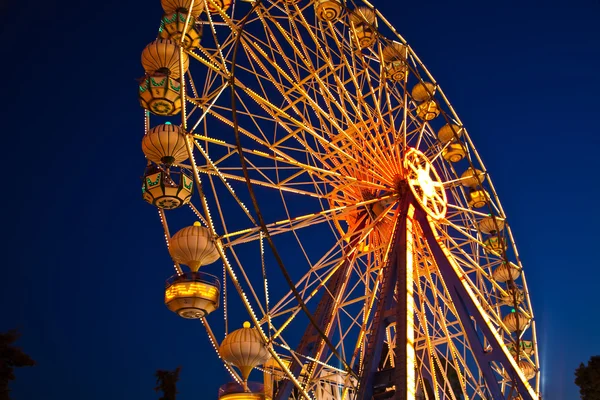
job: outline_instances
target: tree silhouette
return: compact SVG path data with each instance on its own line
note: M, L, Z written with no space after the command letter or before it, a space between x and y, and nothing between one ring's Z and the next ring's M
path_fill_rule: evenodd
M158 400L176 400L176 396L177 392L176 385L179 379L179 375L182 367L178 367L178 368L172 371L164 370L157 370L155 374L156 378L156 384L155 391L161 391L164 395Z
M445 358L440 358L440 362L442 370L435 370L438 375L437 379L441 382L444 378L444 373L450 387L446 386L446 391L445 395L449 398L452 398L451 393L455 395L456 399L461 400L463 399L462 387L457 373L452 362L448 362Z
M453 394L456 399L460 400L464 399L461 382L460 381L457 373L451 360L447 361L444 357L439 357L439 364L435 363L436 378L438 385L438 391L440 391L439 385L443 385L445 388L445 393L441 393L443 399L451 399ZM417 399L431 399L435 398L434 392L430 378L423 377L424 386L424 390L420 388L417 394ZM444 382L446 379L447 383Z
M588 362L587 366L582 363L580 365L575 372L575 383L579 386L581 398L583 400L600 400L600 356L592 356Z
M35 361L28 355L19 348L14 346L14 343L18 340L21 335L17 330L11 330L5 333L0 333L0 400L10 400L9 392L10 393L9 382L15 379L14 368L29 366L35 365Z

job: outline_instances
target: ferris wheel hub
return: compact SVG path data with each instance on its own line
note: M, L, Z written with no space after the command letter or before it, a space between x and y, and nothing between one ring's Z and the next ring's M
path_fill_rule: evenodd
M435 189L433 185L433 181L427 171L423 169L419 169L417 172L417 177L418 183L422 189L426 197L431 198L435 195Z
M437 220L444 217L446 213L447 203L447 199L443 183L433 164L424 153L414 148L410 148L407 152L404 159L405 177L414 197L424 211L433 218Z

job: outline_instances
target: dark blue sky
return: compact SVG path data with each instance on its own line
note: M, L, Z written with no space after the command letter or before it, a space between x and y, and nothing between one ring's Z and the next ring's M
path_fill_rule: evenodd
M181 320L162 305L163 281L172 271L155 211L141 200L139 178L145 165L139 142L143 133L143 112L136 101L136 78L142 75L140 52L154 36L161 14L160 0L142 1L62 2L26 0L0 5L3 56L1 113L5 176L4 198L11 200L4 211L3 266L0 273L0 330L17 327L24 333L20 343L39 363L35 368L19 370L14 388L14 399L154 399L154 370L182 366L180 400L216 398L217 387L228 381L199 323ZM600 63L599 1L541 2L451 2L443 1L413 2L372 0L409 42L436 78L467 127L493 179L516 238L526 271L538 325L545 400L578 399L572 373L579 363L600 352L600 321L598 309L600 218L596 209L600 193L598 176Z

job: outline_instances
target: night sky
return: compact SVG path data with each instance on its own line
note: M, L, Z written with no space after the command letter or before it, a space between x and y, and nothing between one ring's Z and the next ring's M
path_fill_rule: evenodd
M15 400L38 399L158 399L153 390L155 370L182 367L179 400L216 399L218 387L229 381L199 322L183 320L167 310L163 303L163 285L172 268L156 212L140 198L140 179L145 163L140 147L143 130L143 110L138 106L136 78L144 74L139 61L143 47L154 38L162 11L159 0L117 0L71 2L25 0L0 4L2 48L2 142L5 185L3 260L0 275L0 331L18 327L24 335L19 343L38 363L37 367L19 370L13 393ZM491 175L511 225L526 272L537 321L545 400L578 399L573 373L578 364L600 353L598 295L600 278L598 198L600 194L598 174L600 63L600 3L596 0L561 2L474 2L372 0L418 53L444 90L470 134Z

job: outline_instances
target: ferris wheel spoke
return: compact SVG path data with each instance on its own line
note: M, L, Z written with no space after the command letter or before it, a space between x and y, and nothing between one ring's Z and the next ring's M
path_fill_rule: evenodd
M209 164L211 168L216 174L227 189L229 193L236 201L241 207L245 214L252 223L256 224L254 217L250 213L228 182L224 175L218 170L208 154L198 143L197 141L194 141L195 147L198 149Z
M251 184L268 188L272 189L279 190L311 197L316 198L326 198L323 196L321 196L314 193L303 190L282 186L277 185L270 182L266 182L259 180L250 178L250 182ZM242 176L235 175L227 173L220 173L225 178L234 181L242 182L246 182L246 179ZM210 175L218 175L215 171L211 169L199 169L199 173Z
M216 58L211 54L206 51L202 51L202 55L198 55L192 51L186 51L186 54L194 59L210 70L215 73L220 74L224 77L228 76L227 75L226 65L220 62L218 58Z
M340 299L336 296L334 299L334 294L328 291L326 284L330 279L335 277L337 271L345 264L354 262L356 257L356 253L352 253L344 256L341 261L336 264L335 268L328 272L326 278L320 281L318 285L304 301L306 304L319 291L324 289L324 296L331 296L336 303L338 303ZM283 325L284 326L288 325L293 319L297 314L297 312L293 312L291 316L288 319ZM273 339L277 338L277 336L273 334ZM333 312L332 317L335 315L335 311ZM336 310L336 305L332 308ZM320 359L317 356L316 359Z
M349 205L342 205L316 212L297 216L266 224L266 228L268 229L271 236L319 224L337 218L343 218L345 214L351 213L387 199L393 198L389 195L385 195L373 199L353 202ZM243 229L228 233L221 236L221 240L225 239L224 247L227 247L260 239L259 234L262 228L257 226L252 227Z
M369 65L365 64L365 60L363 57L362 61L362 65L358 65L354 66L354 71L363 69L360 76L366 84L361 85L361 88L356 88L363 100L367 100L365 94L373 100L373 108L365 104L363 109L367 115L367 119L366 124L372 126L382 125L385 120L381 112L380 98L376 93L370 74L370 70ZM381 139L384 137L388 137L387 133L380 128L378 135L375 135L374 139L367 142L368 143L373 143L374 150L376 154L380 154L385 147L385 142ZM365 114L364 112L360 114Z
M306 295L305 300L307 302L320 292L319 291L323 289L333 274L347 259L348 255L340 255L342 257L328 260L321 260L314 265L311 270L304 275L296 285ZM365 278L365 274L359 269L354 268L359 257L357 257L350 265L349 270L355 272L358 282L351 291L363 285L367 287L375 281ZM289 301L291 297L291 293L287 293L276 305L272 307L272 312L284 313L282 305ZM346 298L341 304L348 306L355 302ZM338 253L330 251L329 253L334 255Z
M460 225L449 219L445 219L443 223L446 229L451 228L462 236L460 239L472 242L478 242L481 240L477 236L477 231L473 228L467 225L467 226ZM455 240L457 238L451 238ZM450 236L447 237L450 239Z
M218 55L218 59L225 61L229 59L229 54L227 54L230 49L235 42L235 34L239 28L235 20L225 13L216 0L206 0L205 4L207 8L206 13L209 24L208 24L216 47L215 52ZM219 23L215 20L210 11L209 2L217 10L219 17L224 21ZM228 32L227 36L220 40L217 30L221 32L225 31ZM221 29L226 27L230 29Z
M419 122L415 120L413 116L407 113L407 116L404 120L405 131L402 139L406 138L406 143L407 147L417 148L418 150L420 144L419 139L424 128Z
M343 325L339 316L336 319L338 332L340 332L340 352L346 359L350 353L350 350L354 351L354 347L346 349L345 347L347 342L351 346L355 341L357 346L360 343L356 339L357 330L361 329L361 321L358 320L364 316L362 311L357 314L352 314L343 308L339 308L349 322ZM324 363L330 363L335 361L333 354L329 354Z
M441 199L443 198L443 194L445 190L444 183L445 182L434 180L432 180L431 184L433 187L435 191L435 194Z
M386 189L386 186L377 183L359 179L353 176L345 175L330 169L326 169L316 166L298 161L292 158L287 155L284 157L278 154L282 154L282 149L271 147L267 150L275 152L273 156L265 152L243 148L243 152L249 156L263 158L270 161L287 165L291 168L296 168L299 172L306 172L314 176L327 177L341 181L349 181L359 185L363 185L375 189ZM217 145L229 150L227 154L214 162L214 166L217 166L237 152L237 146L226 142L222 140L200 135L194 135L196 142L196 146L200 146L199 141L203 141Z
M477 380L471 371L458 348L457 343L453 340L454 336L450 334L449 325L446 318L440 318L440 324L442 328L443 335L447 340L448 347L452 356L452 360L454 369L457 374L463 393L467 394L467 385L471 386L471 391L475 391L474 395L478 395L483 397L484 393L478 392L482 386L477 384Z
M355 105L355 100L348 97L349 91L342 91L346 96L346 101L350 101L349 105L350 104L354 110L359 116L365 114L360 112ZM324 84L323 79L318 79L318 82L321 88L321 94L324 91L330 93L329 98L334 99L334 97L329 90L329 86ZM311 36L317 45L318 51L323 52L322 48L317 44L319 43L315 36ZM330 57L324 58L325 62L326 62L332 58ZM332 72L337 68L333 66L330 68ZM366 123L373 123L373 118L370 118L370 122ZM355 85L358 89L357 81L355 79ZM336 74L332 76L335 78L340 74ZM308 32L312 35L312 33L309 28ZM348 70L348 62L345 65ZM339 108L343 111L346 110L343 108ZM309 57L305 54L307 60ZM381 117L381 114L378 115ZM349 121L352 123L352 120ZM355 70L357 69L353 68ZM353 74L350 75L353 76ZM339 82L338 85L339 88Z
M421 368L422 372L429 371L430 384L436 394L438 390L437 377L435 373L434 361L432 356L434 354L429 333L429 324L427 316L425 312L425 297L420 284L417 284L417 301L420 300L420 304L416 303L415 311L417 311L417 320L419 321L417 327L417 332L422 334L422 338L424 338L424 348L423 357L421 362L426 365L425 369ZM416 335L415 340L415 345L419 339L419 335ZM424 380L427 378L423 377L421 378ZM420 306L420 314L419 311L419 304Z
M294 40L294 36L301 37L294 25L294 20L289 18L288 22L290 25L290 32L286 31L280 23L276 20L270 19L268 16L262 15L263 21L263 25L268 31L267 38L272 38L278 36L270 28L271 24L275 27L277 31L284 39L286 44L293 50L294 60L290 60L289 56L285 58L288 69L289 72L293 74L296 81L300 80L300 76L299 71L292 66L303 67L307 71L313 70L314 66L311 62L311 58L310 54L307 54L306 48L303 42ZM281 55L288 54L277 40L270 40L273 45L272 59L275 59L276 53ZM303 14L299 13L300 17Z
M459 205L448 203L448 208L456 210L457 214L466 215L464 214L469 214L473 216L474 217L485 217L489 215L489 213L482 212L463 207Z
M320 292L331 278L337 269L344 263L338 259L333 263L321 264L313 268L298 281L296 286L298 287L304 302L307 303L316 295ZM291 303L293 294L289 292L283 297L282 297L272 309L272 317L285 315L291 313L293 313L283 325L284 327L291 322L301 308L297 305ZM291 308L284 308L288 306Z
M463 259L465 264L464 267L469 268L478 271L492 281L488 274L485 270L489 269L488 264L482 264L481 259L477 260L473 258L473 254L468 252L464 248L474 242L478 243L478 239L470 239L464 240L462 244L458 243L457 239L453 237L442 231L441 232L440 237L450 245L446 246L456 255L460 255L460 259Z
M416 143L414 147L417 149L419 149L421 148L421 144L423 140L424 136L427 131L426 129L428 126L428 124L426 123L422 123L419 128L418 131L418 135Z
M290 97L292 94L301 93L298 89L298 77L289 76L295 72L291 66L287 57L283 57L284 64L286 64L286 68L280 66L276 59L275 53L272 52L270 57L265 49L271 48L268 44L261 45L260 43L255 41L243 40L242 45L248 57L256 61L265 75L265 79L279 86L279 91L283 98L298 113L299 110L294 106L295 102ZM283 56L283 49L279 49L279 56ZM280 112L284 113L288 111L281 108ZM275 72L281 78L279 79L273 74ZM293 51L297 51L296 47L292 47ZM270 66L275 70L272 73ZM280 46L276 41L276 46ZM265 60L268 64L262 61ZM260 79L257 80L260 84ZM284 85L283 81L287 82ZM285 69L289 71L288 73Z
M308 129L303 125L301 121L284 112L279 108L272 104L265 98L261 96L257 93L247 88L246 93L255 101L266 108L266 109L277 122L283 126L287 125L282 118L283 117L298 129L301 129L311 134L314 138L318 140L319 144L326 147L330 147L341 155L346 159L353 161L357 161L353 157L338 147L330 143L327 139L320 135L314 130Z
M193 134L198 128L201 124L206 122L206 118L210 113L212 109L220 98L223 93L227 87L226 85L221 85L218 91L213 94L207 95L201 99L195 99L192 103L194 104L194 108L188 115L188 127L189 133ZM201 114L192 125L192 121L193 113L197 111L202 113ZM193 81L190 77L190 83L194 89Z

